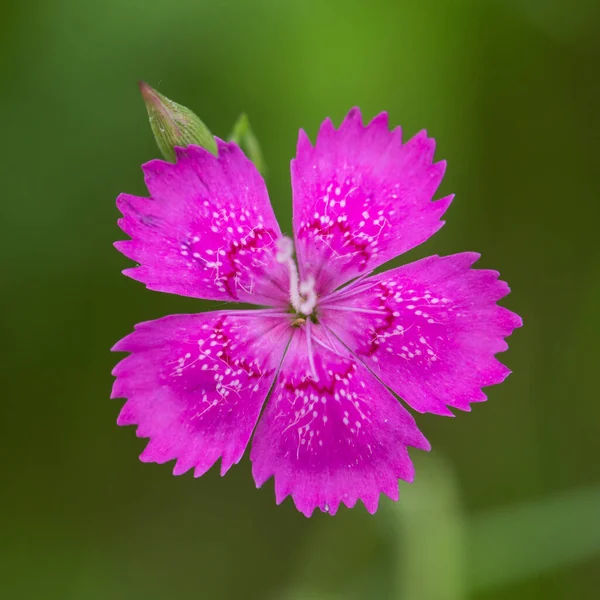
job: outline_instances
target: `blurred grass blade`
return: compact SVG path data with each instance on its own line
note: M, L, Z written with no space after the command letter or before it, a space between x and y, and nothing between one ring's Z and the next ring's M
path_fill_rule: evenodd
M534 578L547 571L583 561L600 554L600 486L572 491L538 501L485 511L470 520L468 532L469 551L470 591L476 593Z
M425 459L415 457L417 477L413 485L402 487L399 503L383 502L382 506L386 511L391 525L385 534L393 536L392 543L394 554L393 578L395 583L394 598L410 600L463 600L467 599L465 576L465 520L463 515L457 483L449 466L430 455Z
M386 600L390 598L388 589L387 558L389 554L389 543L382 539L373 520L382 517L369 515L364 508L358 507L351 510L342 507L334 518L317 512L310 521L302 523L303 538L294 556L292 572L284 589L272 596L271 600Z
M150 123L156 142L164 157L173 163L176 159L174 150L175 146L185 147L191 144L200 146L217 155L217 147L214 137L210 131L198 117L190 109L175 102L158 92L145 82L140 81L139 85L141 93L147 108Z
M228 139L234 142L243 150L246 155L254 164L262 175L266 176L266 166L258 140L253 132L246 114L241 114L235 124L233 130Z

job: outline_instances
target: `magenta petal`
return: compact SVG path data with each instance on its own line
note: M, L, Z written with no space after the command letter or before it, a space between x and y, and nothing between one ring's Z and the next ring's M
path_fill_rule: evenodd
M402 145L400 128L388 131L387 113L383 113L373 119L369 125L363 127L359 110L353 108L337 131L328 119L322 125L314 148L302 130L299 138L296 157L292 162L292 179L294 203L294 228L300 268L304 278L311 274L317 279L318 292L323 294L405 252L425 241L444 224L440 219L451 202L451 196L432 203L432 198L443 177L446 162L432 163L435 144L423 131Z
M173 473L180 474L195 467L195 476L201 476L222 456L221 474L241 459L275 375L290 335L288 320L280 317L263 316L259 310L252 316L237 314L235 310L214 313L171 316L137 325L135 331L116 344L113 350L132 353L116 366L113 373L116 377L112 397L128 398L118 418L118 425L137 424L137 437L149 437L150 441L141 456L142 461L162 463L177 458Z
M311 344L314 366L312 370L305 330L296 330L265 412L261 418L252 444L251 457L255 481L259 487L274 474L276 499L279 504L290 494L302 514L310 516L316 507L334 515L341 502L351 508L360 498L369 512L375 512L381 491L393 499L398 498L398 479L413 480L414 472L407 450L408 445L428 450L430 445L419 431L412 417L382 385L335 340L320 327L313 325ZM318 381L314 380L312 373L316 373Z
M235 144L217 140L219 154L218 158L202 148L191 146L185 149L177 148L177 163L173 164L159 160L153 160L143 166L146 183L152 198L144 198L123 194L117 199L117 205L123 215L118 224L133 239L115 243L119 251L141 265L124 271L127 275L146 284L149 289L206 299L240 301L266 305L283 304L287 301L287 272L275 259L275 242L282 235L270 204L264 181L254 166Z
M470 403L487 400L481 388L502 382L510 371L495 358L495 354L508 349L504 339L523 323L519 316L495 303L510 292L508 285L499 279L496 271L469 269L480 256L475 253L463 253L444 257L432 256L368 279L346 291L341 291L324 300L320 312L321 319L380 379L417 411L452 416L451 407L469 411Z

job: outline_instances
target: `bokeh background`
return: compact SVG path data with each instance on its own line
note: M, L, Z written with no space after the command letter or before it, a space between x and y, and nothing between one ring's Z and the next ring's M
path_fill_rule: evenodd
M262 598L289 600L388 599L419 600L596 599L600 581L599 353L600 253L598 244L600 108L600 4L592 0L301 0L103 0L4 1L0 3L0 187L0 314L2 365L0 540L0 597L7 599L129 600ZM264 149L270 194L285 231L291 228L289 168L300 126L313 137L325 115L339 123L350 106L359 105L368 119L383 109L410 135L425 127L437 140L437 157L448 159L447 175L439 194L457 192L443 231L402 259L467 250L482 251L480 266L499 269L514 290L504 303L525 318L503 359L515 372L503 385L489 390L489 401L454 419L422 415L417 420L435 449L428 454L414 452L418 479L402 487L400 504L382 498L380 511L372 517L361 507L306 519L288 501L276 507L271 482L256 491L247 458L222 480L215 469L197 481L190 474L175 479L169 467L143 464L136 459L146 443L114 423L122 401L110 401L111 369L117 359L108 349L139 321L210 308L207 303L152 292L119 274L130 263L111 247L121 237L114 200L120 191L145 194L140 164L158 155L135 81L143 78L168 96L194 109L216 134L226 137L239 113L246 110Z

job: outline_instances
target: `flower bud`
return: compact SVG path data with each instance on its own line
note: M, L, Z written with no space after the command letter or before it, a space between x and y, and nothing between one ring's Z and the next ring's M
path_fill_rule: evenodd
M140 81L139 86L148 112L150 124L157 144L163 155L166 159L172 162L176 160L174 146L185 147L191 144L200 146L217 155L217 147L214 137L210 131L198 117L188 108L176 103L158 92L145 82Z

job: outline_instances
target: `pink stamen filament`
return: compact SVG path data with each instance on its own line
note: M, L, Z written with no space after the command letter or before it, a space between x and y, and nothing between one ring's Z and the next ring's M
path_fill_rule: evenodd
M362 275L344 287L323 296L322 300L324 301L337 300L359 294L379 284L377 283L379 282L371 283L363 281L372 274L369 272Z
M385 311L372 309L366 309L344 306L340 306L333 303L326 306L327 310L334 310L350 312L358 313L373 314L378 314L382 315L389 314Z
M249 310L235 310L236 316L245 317L289 317L290 313L286 311L281 310L273 311L268 310L256 309L251 309Z
M376 286L378 284L365 284L365 285L355 288L352 290L345 293L337 292L323 298L321 304L327 304L335 302L344 301L355 296L363 293Z
M327 344L321 340L315 335L313 335L312 338L314 342L327 350L332 353L338 356L342 355L334 348Z
M312 338L311 333L312 325L310 319L307 319L305 327L306 331L307 345L307 352L309 364L311 370L311 374L314 381L319 381L314 361L314 356L312 346Z

